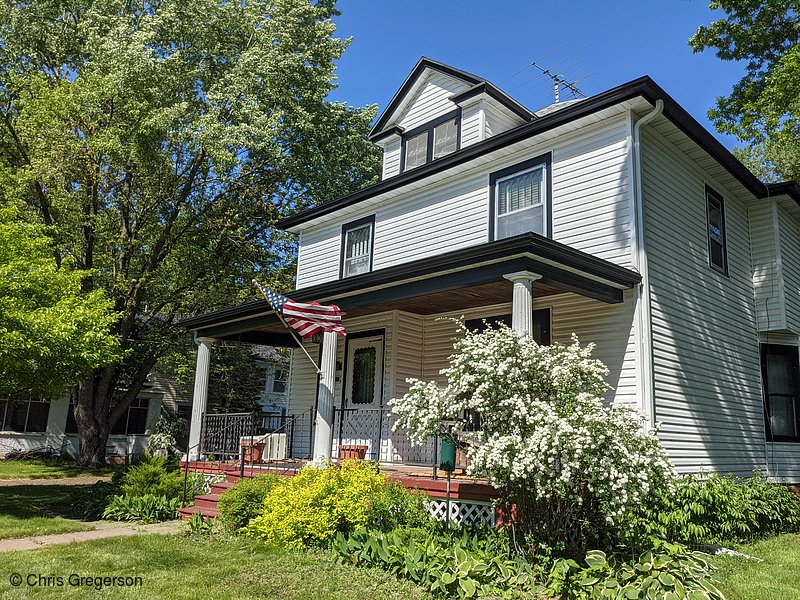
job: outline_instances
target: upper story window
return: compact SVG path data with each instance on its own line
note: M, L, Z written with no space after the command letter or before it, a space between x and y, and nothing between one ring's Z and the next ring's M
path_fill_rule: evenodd
M529 232L547 236L549 232L548 224L549 206L548 179L549 156L537 158L491 174L490 179L491 192L490 192L492 216L491 220L492 226L491 236L495 239L502 239Z
M767 439L777 441L789 441L800 442L800 359L797 346L769 344L761 344L761 352L762 374L764 387Z
M447 155L459 149L460 111L456 111L408 132L403 137L403 171L425 164L430 161Z
M369 272L372 270L372 259L374 232L374 215L363 219L343 225L342 230L341 266L340 277L344 278Z
M286 370L282 368L275 368L272 381L272 387L271 389L272 393L281 394L285 394L286 390L287 376L288 374Z
M706 197L707 219L708 240L709 262L710 266L725 274L728 272L726 238L724 214L724 202L722 196L717 193L712 189L706 185Z

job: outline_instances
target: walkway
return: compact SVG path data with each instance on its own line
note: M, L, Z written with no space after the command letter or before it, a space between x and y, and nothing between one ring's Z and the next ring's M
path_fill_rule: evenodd
M44 546L86 541L116 537L121 537L150 534L172 534L181 531L181 521L171 521L146 525L121 523L117 522L100 521L95 523L95 529L90 531L6 539L0 540L0 553L5 552L36 549Z
M82 476L78 477L58 478L13 479L8 479L0 480L0 487L29 486L72 486L91 485L99 481L111 481L111 476Z

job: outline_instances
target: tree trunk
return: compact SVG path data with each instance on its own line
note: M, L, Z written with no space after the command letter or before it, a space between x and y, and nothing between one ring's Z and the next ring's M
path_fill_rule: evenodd
M111 427L109 409L114 389L108 380L109 373L103 372L114 367L110 366L95 372L79 384L74 409L79 445L79 451L78 464L83 467L94 468L100 468L106 464L106 448Z

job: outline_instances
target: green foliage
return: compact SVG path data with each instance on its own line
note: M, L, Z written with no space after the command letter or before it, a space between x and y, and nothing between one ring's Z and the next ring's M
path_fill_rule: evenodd
M263 512L265 499L277 484L282 483L283 476L275 474L263 474L254 478L244 479L221 495L218 502L221 523L228 528L235 531L247 526L251 519Z
M746 65L746 75L732 87L730 96L717 98L717 106L708 113L719 131L735 135L747 145L738 154L761 176L768 180L785 179L800 179L800 78L800 2L796 0L711 0L710 8L724 10L725 17L699 29L689 41L695 53L713 47L721 60L743 61Z
M122 357L116 337L110 334L111 324L117 319L112 305L100 290L83 292L82 283L87 274L73 271L65 259L59 268L54 257L54 249L45 227L22 222L17 211L0 207L0 373L0 397L24 397L31 395L52 399L61 395L67 386L74 385L94 369Z
M179 499L183 497L184 479L184 473L178 469L176 463L164 457L157 457L146 454L140 462L127 469L121 477L120 488L122 495L129 497L135 497L148 495L159 496L164 496L170 499ZM197 473L190 473L187 482L187 498L192 499L195 495L203 493L205 489L204 477Z
M187 522L187 530L189 535L196 536L204 536L213 533L214 529L214 525L213 520L199 513L194 513Z
M284 480L274 487L266 497L262 514L251 520L246 529L247 533L260 539L282 543L292 547L323 545L331 541L338 532L347 533L370 527L377 527L389 530L401 525L418 526L430 522L423 498L406 490L400 485L389 482L386 475L380 473L375 465L365 461L354 460L343 462L340 467L332 464L322 468L307 466L295 476Z
M107 325L127 352L123 361L101 354L102 343L87 346L87 368L106 364L81 386L79 407L100 424L95 435L78 418L82 462L102 463L108 412L116 417L140 391L146 375L161 356L187 336L171 326L180 317L250 299L254 295L249 282L255 274L271 288L290 288L296 240L273 226L279 218L375 182L380 172L380 150L365 139L377 107L361 109L325 100L335 85L335 66L349 42L335 37L335 1L302 0L168 0L153 2L109 0L33 1L0 4L0 62L3 66L3 83L0 87L0 199L21 204L25 220L46 225L54 256L63 257L62 270L76 270L86 295L110 298L118 315L110 321L99 313L96 326ZM113 389L128 390L112 403ZM75 310L74 317L82 319L86 311Z
M181 452L176 446L177 440L188 435L189 426L186 420L178 417L175 412L168 408L162 406L159 418L153 427L153 431L148 441L147 451L151 454L158 453L162 453L169 457L175 457Z
M466 529L449 533L429 530L397 529L389 532L363 530L347 536L337 533L332 546L333 550L344 563L387 570L399 578L408 579L442 597L472 598L479 596L514 597L534 586L533 568L513 552L510 540L505 534L490 530L476 532Z
M689 552L684 546L658 541L652 550L646 551L633 561L621 562L599 550L590 551L585 558L583 567L571 559L559 559L554 562L548 579L547 590L548 595L566 599L590 598L622 600L628 599L675 600L687 599L694 600L724 600L724 596L718 589L711 575L713 568L706 555L698 552Z
M125 496L119 495L113 496L103 513L103 518L118 521L133 521L145 523L152 523L177 518L177 510L180 505L179 498L169 498L152 494L147 494L136 496Z
M631 516L629 528L639 537L653 535L665 539L682 542L693 542L698 541L712 543L749 540L781 533L800 532L800 499L787 488L761 477L741 478L727 477L715 474L706 476L690 475L679 479L673 492L661 488Z
M80 491L74 500L72 506L72 512L77 516L86 520L96 520L102 518L105 510L111 501L112 497L119 494L119 485L111 482L99 481L91 486Z

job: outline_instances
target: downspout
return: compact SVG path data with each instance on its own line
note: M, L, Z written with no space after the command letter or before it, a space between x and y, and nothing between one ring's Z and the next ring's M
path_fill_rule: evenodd
M645 244L643 195L642 189L640 133L642 126L647 124L663 112L664 101L658 98L654 109L636 122L633 129L633 175L635 180L634 196L635 242L636 243L635 266L642 277L642 281L636 290L637 324L639 334L641 377L643 404L648 415L648 430L655 427L655 407L653 351L648 266Z

